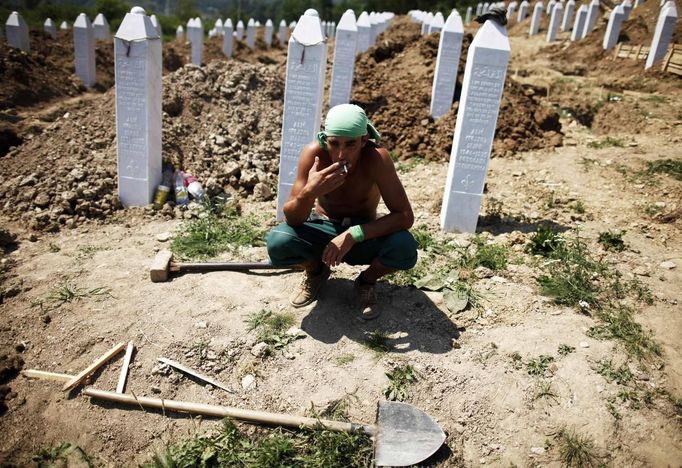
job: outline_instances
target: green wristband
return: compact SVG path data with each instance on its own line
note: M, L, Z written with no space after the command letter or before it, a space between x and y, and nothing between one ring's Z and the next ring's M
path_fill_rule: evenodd
M365 239L365 235L361 225L355 225L351 227L350 226L349 231L350 233L355 242L363 242Z

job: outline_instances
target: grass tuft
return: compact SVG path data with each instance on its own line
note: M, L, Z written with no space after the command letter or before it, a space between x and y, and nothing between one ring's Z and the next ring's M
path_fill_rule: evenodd
M647 162L647 171L649 174L660 173L666 174L671 176L678 180L682 181L682 159L673 159L669 158L651 162Z
M529 375L538 376L544 375L550 363L554 361L554 357L546 355L540 355L538 358L529 360L526 364L526 369Z
M32 458L39 468L51 468L57 466L79 466L81 463L74 463L72 455L77 454L84 465L88 467L94 467L95 463L91 456L86 453L81 447L68 443L62 442L57 445L40 449Z
M587 146L591 148L598 149L602 149L612 147L616 147L620 148L625 147L625 142L620 139L609 137L604 138L606 139L595 141L589 142Z
M621 251L625 250L626 246L625 242L623 240L623 236L626 231L609 231L604 232L600 232L598 238L598 242L603 245L606 250L621 252Z
M365 333L365 346L379 355L389 352L393 349L393 347L390 342L390 338L387 332L380 330L376 330L369 332Z
M289 334L287 332L295 323L294 316L289 313L275 313L265 310L248 315L246 322L249 331L256 331L257 340L268 344L268 354L270 354L275 350L284 350L289 344L298 339L304 336Z
M257 220L252 216L241 216L235 206L205 202L203 215L196 219L189 220L180 227L180 234L173 238L171 249L174 255L183 260L196 259L204 259L214 257L225 251L238 249L239 247L256 246L263 245L263 232L259 227Z
M563 466L580 468L601 466L601 456L598 455L594 442L587 436L582 436L572 431L563 428L553 435L554 436L559 452L560 461Z
M620 304L619 306L597 311L597 317L601 319L602 323L591 327L587 332L588 336L598 339L616 339L622 342L628 352L641 360L650 356L662 356L662 349L660 344L656 342L651 332L645 331L640 324L634 320L633 311L629 308Z
M531 237L525 249L529 253L533 255L540 255L551 259L554 254L563 244L564 240L560 233L551 227L546 225L542 225L537 228L535 233Z

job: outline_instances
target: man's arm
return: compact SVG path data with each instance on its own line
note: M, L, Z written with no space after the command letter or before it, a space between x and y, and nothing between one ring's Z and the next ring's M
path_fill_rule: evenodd
M402 230L407 230L413 225L414 217L411 205L388 152L385 148L376 148L380 158L374 161L373 172L382 198L390 213L387 215L362 225L364 233L366 239L381 237Z
M323 169L319 169L320 162L318 154L319 148L318 143L311 143L304 148L299 159L296 179L291 191L288 201L284 205L283 210L287 224L294 226L303 224L307 219L318 197L327 194L342 185L345 179L345 174L341 171L339 163L334 163Z

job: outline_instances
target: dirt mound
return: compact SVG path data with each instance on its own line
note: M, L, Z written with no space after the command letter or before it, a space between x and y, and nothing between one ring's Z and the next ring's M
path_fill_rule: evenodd
M31 31L31 51L27 53L6 46L0 47L0 110L17 107L30 107L57 98L75 95L86 90L75 74L73 37L70 33L60 32L55 40L41 31ZM97 84L94 89L101 91L109 89L114 83L113 43L98 41L96 49Z
M9 400L14 398L18 395L6 384L15 377L23 367L24 363L23 358L13 351L0 351L0 417L8 410L5 400Z
M260 198L270 198L277 179L283 84L274 72L249 64L237 62L214 61L201 68L189 64L163 79L163 160L196 174L210 195L226 192L239 193L244 196L254 193ZM71 227L90 219L105 219L121 208L116 195L117 179L114 111L116 94L112 90L52 122L46 130L3 158L0 168L0 212L13 219L21 219L33 230L57 231L63 226ZM162 210L163 215L173 216L174 212L170 204Z
M420 36L420 26L403 17L397 19L378 44L360 57L356 65L353 93L353 101L365 108L382 135L386 146L400 157L419 155L427 159L443 160L449 157L461 89L461 81L456 85L455 102L450 112L434 122L429 113L431 91L439 40L438 35ZM534 97L536 93L507 78L497 125L493 154L498 156L531 149L561 145L562 139L558 114L552 110L544 109ZM467 51L473 36L468 34L464 37L458 75L463 76Z

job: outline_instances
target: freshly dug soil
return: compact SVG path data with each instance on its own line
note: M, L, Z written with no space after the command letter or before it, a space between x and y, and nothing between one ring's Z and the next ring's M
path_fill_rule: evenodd
M53 39L43 31L31 31L30 53L26 53L6 46L0 47L0 111L18 107L32 107L57 98L76 95L86 90L75 74L73 37L70 32L59 32L57 38ZM114 85L113 42L98 41L96 49L97 84L94 89L102 92Z
M456 84L455 101L450 112L435 121L429 115L431 90L437 56L439 39L438 35L421 36L419 24L411 22L408 18L402 17L395 20L390 29L369 51L357 60L352 100L366 109L370 118L382 134L384 144L400 158L418 155L429 160L446 160L450 155L461 87L461 80ZM526 89L508 77L505 84L493 148L493 156L502 156L533 149L559 146L563 143L558 113L550 109L543 108L540 102L534 98L535 90ZM460 60L458 76L463 77L468 47L473 37L467 33L464 38Z
M272 72L250 64L237 62L214 61L201 68L189 64L163 79L163 159L190 172L199 178L210 195L222 192L241 192L244 196L256 192L257 198L271 198L278 171L277 156L279 152L283 83ZM58 231L62 226L72 227L89 219L105 219L121 208L117 195L117 178L114 111L116 94L111 90L102 97L77 107L74 111L59 117L40 134L4 157L0 170L0 211L13 219L22 219L34 230ZM163 210L164 215L173 216L172 206L168 205Z

